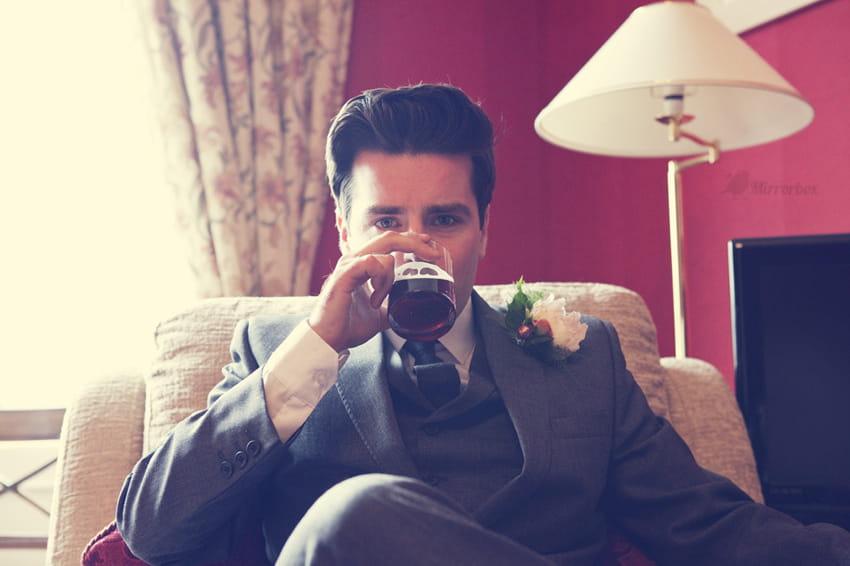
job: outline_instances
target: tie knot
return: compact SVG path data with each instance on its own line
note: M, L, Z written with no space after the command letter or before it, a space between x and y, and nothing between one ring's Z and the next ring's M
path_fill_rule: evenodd
M407 341L403 348L406 351L414 358L415 365L419 365L439 363L442 361L436 356L436 347L437 341L427 341L423 342L417 341Z
M459 374L453 363L444 362L436 356L436 341L425 342L407 341L403 349L413 356L414 360L413 372L416 377L419 389L434 407L439 407L446 403L459 394L460 385Z

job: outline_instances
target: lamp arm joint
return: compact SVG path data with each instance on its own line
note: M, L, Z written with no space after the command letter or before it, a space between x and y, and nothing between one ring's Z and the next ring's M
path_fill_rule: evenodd
M677 139L682 138L687 139L705 148L707 153L694 157L676 162L677 171L681 171L698 164L705 163L713 164L719 160L719 145L717 141L709 142L695 135L681 129L677 127Z

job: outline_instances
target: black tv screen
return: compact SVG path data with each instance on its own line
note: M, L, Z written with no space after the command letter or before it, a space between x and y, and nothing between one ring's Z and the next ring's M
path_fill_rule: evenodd
M729 246L736 394L752 442L766 503L807 523L828 521L850 528L850 234L731 240Z

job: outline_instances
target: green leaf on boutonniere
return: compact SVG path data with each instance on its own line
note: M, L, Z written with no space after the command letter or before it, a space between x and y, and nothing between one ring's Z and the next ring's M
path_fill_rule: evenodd
M523 285L524 281L522 277L516 283L516 292L507 307L507 311L505 319L505 323L508 328L515 330L530 320L530 312L534 302L541 299L544 294L540 291L531 291L527 292L523 290Z
M534 290L526 291L522 289L525 280L521 277L516 285L519 293L523 295L526 299L529 308L537 301L542 299L544 295L543 291L538 290Z
M522 290L522 277L516 284L517 291L514 295L511 301L507 306L507 310L505 318L505 324L510 329L515 330L525 322L530 308L528 296Z

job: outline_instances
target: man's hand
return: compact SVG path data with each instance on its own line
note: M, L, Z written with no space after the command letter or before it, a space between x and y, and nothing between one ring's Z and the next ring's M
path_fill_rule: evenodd
M394 281L394 263L393 252L412 253L426 260L435 260L440 255L430 243L430 237L420 233L387 231L369 241L360 249L346 253L342 256L323 286L315 306L308 319L309 324L322 339L338 352L361 344L388 327L387 312L384 302Z

